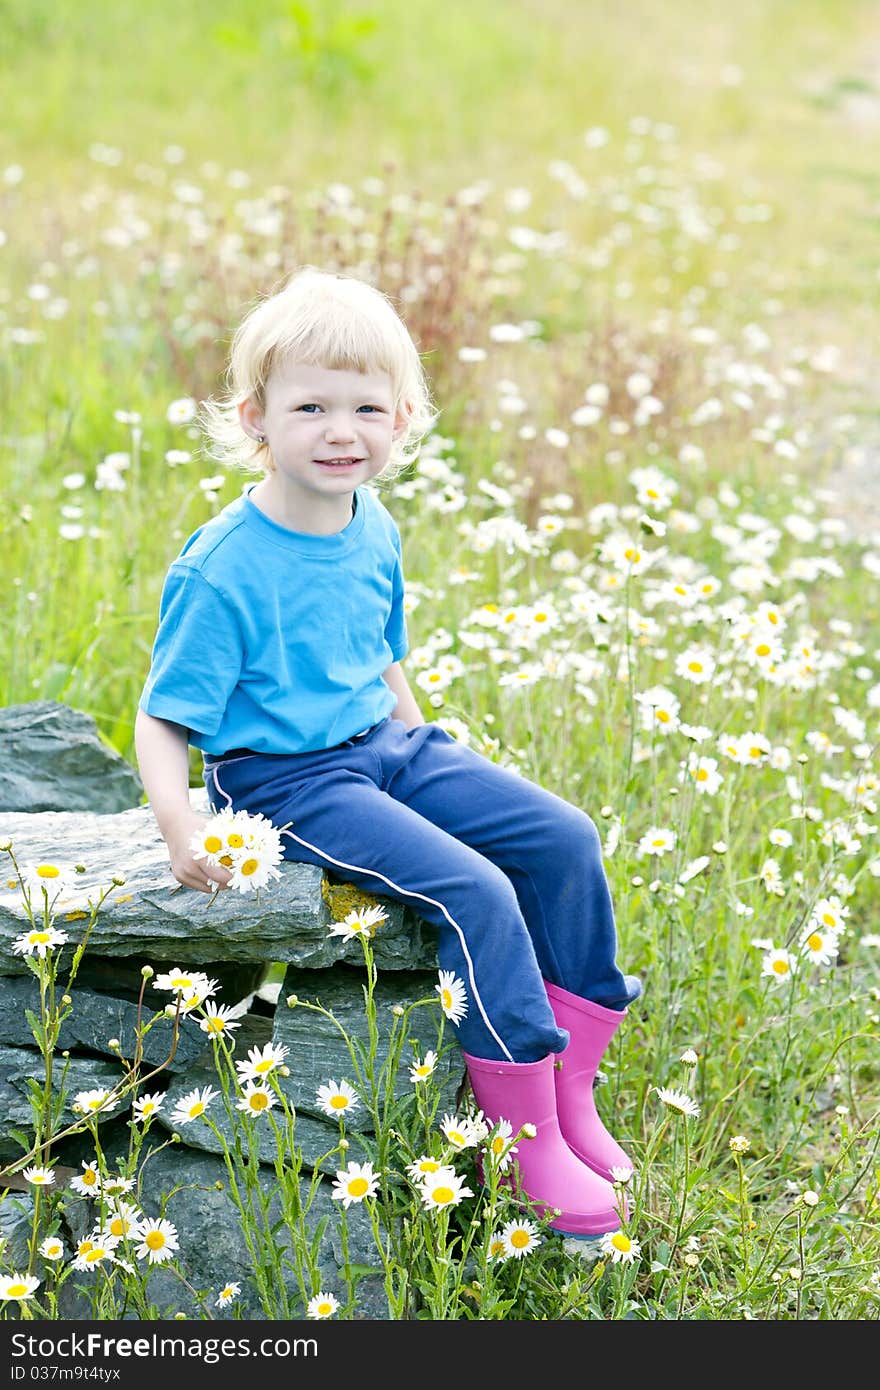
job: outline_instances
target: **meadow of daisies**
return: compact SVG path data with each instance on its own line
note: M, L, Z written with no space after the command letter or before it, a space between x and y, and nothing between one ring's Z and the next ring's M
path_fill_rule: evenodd
M89 143L78 184L57 197L23 161L0 168L0 239L11 286L1 305L6 589L2 704L55 698L92 713L109 742L133 761L133 717L147 668L164 570L190 532L238 494L245 478L223 472L202 450L197 405L219 387L229 334L249 301L304 261L365 276L394 296L424 355L440 416L415 465L381 491L404 536L410 648L405 666L426 714L459 739L588 810L602 834L624 968L644 984L605 1061L596 1103L633 1165L618 1175L622 1226L599 1242L564 1241L511 1188L520 1135L489 1128L469 1104L440 1106L436 1078L461 1001L454 978L393 1016L390 1057L409 1082L401 1091L379 1057L373 942L382 929L382 906L358 903L335 928L362 943L369 1047L352 1047L350 1075L327 1077L317 1103L340 1124L329 1177L305 1170L282 1077L297 1061L277 1048L236 1049L236 1014L198 970L145 980L143 1017L190 1014L215 1041L217 1080L176 1102L175 1125L231 1124L225 1156L262 1317L358 1318L361 1280L379 1279L387 1318L875 1319L880 1301L878 798L879 640L875 619L880 543L858 502L833 487L837 465L862 446L873 408L851 389L869 266L853 256L841 304L829 311L825 242L801 218L788 262L777 229L787 213L732 152L698 148L657 88L658 112L602 95L540 160L533 187L511 156L458 183L447 174L427 194L402 160L298 178L188 154L185 137L135 159L112 137ZM142 1180L165 1087L137 1058L120 1058L120 1084L73 1097L95 1148L65 1189L54 1180L56 1036L71 978L60 949L84 942L101 900L68 924L72 866L19 864L13 837L4 849L7 889L28 908L16 952L40 980L41 1012L21 1034L43 1057L33 1094L34 1125L12 1170L32 1202L25 1259L0 1249L0 1317L61 1317L66 1285L79 1287L97 1317L167 1317L150 1284L156 1269L186 1282L172 1189L159 1199ZM356 1220L371 1243L369 1265L345 1255L336 1287L318 1272L314 1222L326 1187L342 1233ZM276 860L264 826L213 826L251 850L250 888L271 894ZM131 1115L131 1145L123 1168L105 1164L96 1116L108 1104ZM192 1291L203 1317L237 1317L242 1289L218 1268L214 1287ZM415 1051L408 1033L412 1007L434 1010L437 1046ZM263 1130L271 1130L274 1208L252 1174ZM356 1109L372 1117L371 1150L351 1159L346 1116ZM729 65L718 79L732 101L745 75ZM833 225L827 202L816 210L816 227Z

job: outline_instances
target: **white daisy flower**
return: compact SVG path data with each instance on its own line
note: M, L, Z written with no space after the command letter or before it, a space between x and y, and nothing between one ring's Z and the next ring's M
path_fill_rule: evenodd
M359 1099L354 1089L345 1079L338 1084L332 1080L327 1084L319 1087L316 1098L317 1105L326 1115L336 1118L355 1109L359 1104Z
M262 1048L256 1047L249 1049L246 1061L236 1061L235 1066L239 1074L240 1081L257 1080L266 1076L280 1066L284 1059L288 1054L288 1047L268 1042Z
M637 848L639 853L660 857L669 852L676 846L676 835L674 831L654 826L649 829L641 838Z
M250 1080L246 1084L244 1090L236 1103L236 1107L241 1111L258 1116L267 1112L276 1102L277 1096L264 1084Z
M311 1319L326 1319L332 1317L339 1309L339 1302L332 1293L322 1292L308 1301L306 1312L307 1317Z
M214 1088L209 1085L201 1089L196 1088L179 1099L176 1103L170 1117L172 1124L183 1125L203 1115L212 1101L218 1093Z
M118 1239L112 1235L97 1236L95 1232L91 1237L77 1242L77 1254L72 1263L72 1267L79 1272L85 1272L98 1267L106 1260L113 1261L115 1248L118 1244Z
M104 1225L101 1229L100 1234L131 1240L140 1238L142 1230L143 1214L138 1207L119 1198L110 1201Z
M92 1160L88 1162L82 1161L82 1173L71 1178L69 1182L70 1187L80 1196L97 1196L101 1189L101 1178L97 1168L97 1160Z
M797 968L797 958L787 950L783 948L767 950L763 961L761 975L770 977L774 982L779 983L792 977Z
M490 1259L494 1261L502 1262L509 1257L502 1231L498 1230L493 1233L489 1240L489 1247L488 1254Z
M165 1263L179 1247L178 1235L175 1226L164 1218L146 1219L142 1221L139 1235L140 1243L135 1250L135 1254L138 1259L146 1259L150 1264Z
M626 1235L621 1229L613 1233L605 1233L600 1240L599 1246L601 1253L615 1263L632 1263L639 1259L641 1248L638 1241Z
M230 873L228 888L242 892L253 891L265 887L271 879L280 879L281 875L279 869L275 867L281 856L276 857L271 849L264 849L258 846L253 846L235 858Z
M436 1052L429 1050L421 1061L417 1060L410 1066L410 1079L412 1083L416 1084L429 1078L435 1071L438 1059Z
M231 1281L221 1289L215 1302L216 1306L221 1307L226 1307L240 1295L241 1288L239 1283Z
M370 939L374 936L378 926L387 919L388 913L378 906L368 906L350 911L342 921L331 923L330 934L340 936L345 942L358 937L364 937Z
M39 1246L39 1252L46 1259L54 1262L63 1258L65 1251L64 1243L57 1236L51 1236L44 1239Z
M452 971L439 970L439 982L435 989L439 995L443 1012L450 1021L456 1024L467 1015L468 1009L465 987L463 981L455 976Z
M139 1122L146 1122L159 1112L166 1097L166 1093L145 1093L134 1101L132 1109L134 1119Z
M216 982L211 982L204 973L176 966L172 970L158 974L153 982L153 988L168 991L185 998L194 996L209 997L216 987Z
M849 915L849 908L842 906L838 897L820 898L812 909L811 918L821 930L841 934L847 929L845 920Z
M52 863L33 863L22 866L21 875L25 892L29 898L35 898L41 906L44 902L52 903L61 895L72 890L73 876L70 871Z
M345 1169L338 1170L331 1194L332 1199L341 1201L346 1209L353 1203L361 1203L366 1197L375 1196L380 1176L375 1173L370 1162L364 1163L350 1162Z
M27 955L37 954L43 960L49 951L66 943L68 939L67 934L52 927L47 928L42 926L31 929L14 940L11 949L14 954Z
M36 1166L31 1166L24 1169L22 1175L25 1180L35 1186L51 1186L55 1181L55 1174L54 1170L46 1167Z
M407 1166L406 1172L415 1184L419 1184L424 1178L437 1172L445 1165L438 1159L430 1155L424 1155Z
M199 1021L199 1026L201 1030L212 1036L227 1035L241 1026L241 1016L246 1010L246 1001L234 1006L217 1005L212 999L205 1004L204 1015Z
M509 1258L522 1258L537 1248L541 1242L537 1227L528 1219L514 1219L507 1222L501 1230L501 1236L504 1246L505 1255Z
M102 1195L117 1196L131 1191L134 1185L134 1180L120 1173L108 1175L102 1180Z
M9 1275L0 1275L0 1300L5 1301L9 1300L23 1302L31 1298L41 1283L40 1279L33 1275L13 1273Z
M464 1184L464 1178L456 1174L452 1167L444 1165L435 1172L425 1176L419 1185L419 1190L422 1202L426 1209L440 1209L458 1204L464 1197L473 1196L473 1192Z
M118 1098L112 1098L109 1090L100 1088L77 1093L74 1098L73 1107L75 1111L90 1114L102 1113L114 1109L118 1103Z
M658 1097L665 1106L683 1115L697 1118L700 1114L700 1107L694 1100L683 1091L670 1088L654 1087Z
M801 940L801 955L806 959L811 959L815 965L829 965L837 956L839 951L838 936L834 931L825 931L812 927L806 931Z
M471 1122L466 1118L460 1119L447 1113L443 1118L440 1127L450 1146L459 1151L475 1146L477 1139Z
M196 417L196 403L192 398L186 397L171 401L166 410L166 419L168 423L175 425L189 424Z

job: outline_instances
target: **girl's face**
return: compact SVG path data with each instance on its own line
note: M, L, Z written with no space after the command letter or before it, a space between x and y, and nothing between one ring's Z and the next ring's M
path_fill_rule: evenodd
M240 409L242 424L252 435L264 434L275 464L278 486L291 503L320 504L320 499L343 498L381 472L388 460L394 437L405 425L404 417L395 413L391 377L386 373L367 374L304 364L294 360L279 363L270 374L265 391L265 408L262 412L249 400Z

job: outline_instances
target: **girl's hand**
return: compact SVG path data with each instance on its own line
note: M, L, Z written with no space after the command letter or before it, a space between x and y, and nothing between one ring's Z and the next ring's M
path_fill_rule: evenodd
M210 865L204 859L195 859L191 847L191 840L194 834L207 824L208 818L190 810L179 817L165 835L165 839L169 854L172 873L180 885L210 894L219 888L227 888L231 878L230 872L221 865Z

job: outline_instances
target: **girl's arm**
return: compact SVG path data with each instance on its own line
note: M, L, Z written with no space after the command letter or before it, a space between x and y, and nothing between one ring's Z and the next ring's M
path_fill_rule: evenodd
M172 872L181 884L204 891L213 891L217 885L227 887L230 875L222 866L206 866L204 862L195 860L190 849L190 838L205 822L206 818L193 809L189 797L189 773L188 732L183 726L152 716L138 708L135 724L135 743L138 768L149 803L169 852Z
M397 698L397 706L392 712L392 717L403 721L408 728L413 728L426 723L399 662L394 662L383 674L383 678Z

